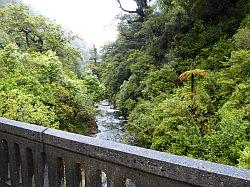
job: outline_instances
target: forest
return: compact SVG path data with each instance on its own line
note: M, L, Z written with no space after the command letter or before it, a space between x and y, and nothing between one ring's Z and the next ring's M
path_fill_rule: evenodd
M83 60L80 49L72 45L78 41L78 37L54 22L40 15L33 13L26 5L20 4L0 5L0 116L7 118L86 135L96 131L96 112L95 103L107 97L120 111L127 120L125 128L126 136L133 140L134 145L173 154L246 168L250 169L250 5L249 0L159 0L152 2L148 0L133 0L137 5L137 10L126 10L122 0L114 0L124 13L117 17L119 22L117 28L119 33L116 40L105 45L98 55L95 49L85 68L78 63Z
M127 14L120 15L118 28L119 34L115 42L105 45L102 52L102 62L97 67L99 76L105 85L107 95L128 119L126 126L126 133L134 138L134 145L164 152L236 166L250 168L250 14L250 5L248 0L159 0L152 4L147 1L136 0L138 7L137 11L124 10ZM122 9L123 1L118 1Z
M0 7L0 62L1 66L0 79L0 116L6 118L59 129L86 135L96 130L95 118L96 114L96 110L94 104L101 96L103 88L96 75L92 74L82 70L77 62L82 58L80 50L73 47L72 43L78 38L71 33L66 31L59 25L42 16L34 14L27 6L20 4L13 4L6 6Z

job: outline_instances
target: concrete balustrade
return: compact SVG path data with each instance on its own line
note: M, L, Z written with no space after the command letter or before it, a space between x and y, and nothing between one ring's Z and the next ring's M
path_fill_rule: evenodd
M106 176L106 185L109 187L119 187L126 186L128 179L137 187L165 187L198 186L241 186L250 187L250 170L242 169L225 165L183 157L146 149L107 141L97 140L93 138L66 132L6 119L0 118L0 187L11 186L18 186L29 187L33 186L40 187L46 186L55 187L67 186L68 187L77 187L81 186L92 187L100 187L104 185L104 173Z

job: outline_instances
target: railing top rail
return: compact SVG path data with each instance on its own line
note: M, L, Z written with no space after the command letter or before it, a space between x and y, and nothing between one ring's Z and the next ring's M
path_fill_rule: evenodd
M101 160L136 169L141 171L176 180L181 181L195 185L199 185L206 186L207 183L210 186L226 186L226 184L238 184L241 186L250 186L250 170L238 168L226 165L179 156L169 154L156 151L128 145L112 142L110 141L98 140L94 138L84 136L62 131L28 124L0 118L0 132L8 133L38 141L42 141L44 144L54 146L66 150Z
M35 125L21 122L7 119L5 118L0 118L0 132L4 132L18 136L19 136L33 140L40 141L42 141L42 135L43 133L47 128L40 126Z

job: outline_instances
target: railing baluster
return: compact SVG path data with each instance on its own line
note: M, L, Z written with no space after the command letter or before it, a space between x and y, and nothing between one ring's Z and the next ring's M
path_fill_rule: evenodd
M109 175L111 176L107 176L107 186L110 187L123 187L124 185L124 181L123 177L122 177L118 175Z
M49 187L59 187L58 185L59 181L57 172L58 168L57 166L57 162L56 158L49 158L47 159L48 167L48 173L49 183Z
M35 183L35 187L43 187L44 185L44 179L45 175L44 177L45 169L45 155L38 150L34 152L34 173Z
M73 161L69 160L65 163L66 173L66 186L69 187L79 187L81 182L81 177L80 168L79 168L77 163L76 165Z
M107 167L108 172L107 175L107 187L115 187L119 186L123 187L125 182L125 180L122 174L122 171L120 171L119 167L116 167L112 165L111 165Z
M101 171L92 167L88 167L85 173L85 186L88 187L102 187L101 172Z
M32 177L34 173L33 164L33 157L31 149L23 147L22 146L20 150L21 156L21 161L22 177L22 185L25 187L32 187Z
M48 170L49 186L52 187L61 187L61 185L64 185L64 169L63 160L60 158L56 158L52 156L53 157L48 157L47 161L48 163Z
M11 141L12 142L8 142L9 152L10 172L11 186L15 186L13 187L19 186L20 181L20 177L19 173L20 169L20 155L19 148L17 144L15 144Z
M8 180L8 165L9 161L8 148L7 142L5 140L1 140L0 143L0 160L1 164L0 171L0 182L1 186L5 186L4 185Z

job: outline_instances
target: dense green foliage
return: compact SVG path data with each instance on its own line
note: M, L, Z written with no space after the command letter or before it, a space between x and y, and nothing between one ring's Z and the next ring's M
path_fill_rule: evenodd
M134 136L136 145L171 153L248 168L250 164L250 154L249 150L250 142L250 21L250 9L249 1L245 0L190 0L172 0L168 1L158 0L155 4L147 8L145 20L138 20L138 16L131 14L126 14L120 17L120 23L118 27L119 35L115 42L103 47L103 60L99 67L109 97L123 113L128 117L127 130L128 135Z
M94 105L94 102L100 99L102 88L96 76L90 73L86 77L82 71L80 77L78 67L76 62L80 60L81 56L79 50L72 47L70 43L75 37L71 34L66 32L58 25L42 16L34 15L30 12L26 6L19 4L15 4L0 8L0 67L1 71L0 76L0 116L7 118L60 129L83 134L87 134L91 130L95 128L95 117L96 113ZM94 84L94 88L89 87Z

